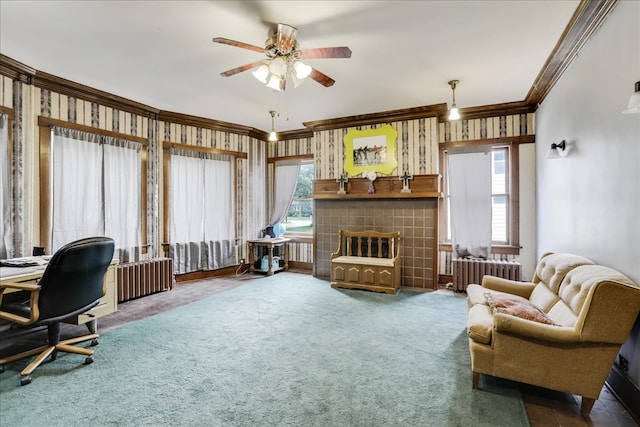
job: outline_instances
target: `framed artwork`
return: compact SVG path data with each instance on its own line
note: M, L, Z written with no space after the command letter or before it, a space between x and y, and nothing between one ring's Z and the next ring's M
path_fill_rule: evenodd
M344 137L345 154L344 170L351 176L356 176L366 172L374 172L382 174L389 175L397 168L396 148L397 132L389 125L385 125L379 128L363 130L350 129Z

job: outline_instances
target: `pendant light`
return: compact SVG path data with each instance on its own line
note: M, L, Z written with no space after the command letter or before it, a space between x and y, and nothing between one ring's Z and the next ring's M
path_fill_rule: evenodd
M272 119L272 126L271 131L269 134L268 140L271 141L277 141L277 133L275 132L274 119L277 112L273 110L269 111L270 114Z
M460 119L459 109L457 108L455 98L455 91L456 87L459 82L459 80L451 80L447 83L451 86L453 96L453 100L451 108L449 112L448 120L456 120Z

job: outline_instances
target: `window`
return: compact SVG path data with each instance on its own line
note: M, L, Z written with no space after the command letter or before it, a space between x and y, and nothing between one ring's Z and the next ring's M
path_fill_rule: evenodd
M141 186L142 144L111 137L106 137L75 130L55 127L51 129L52 137L52 190L51 194L52 206L52 220L51 249L52 253L67 243L90 236L107 236L114 239L116 246L116 257L122 262L136 261L140 258L141 240L141 208L142 190Z
M313 190L314 168L313 160L306 160L301 164L293 199L289 206L285 220L283 223L286 228L286 233L296 233L311 234L313 221Z
M492 151L492 160L491 165L492 173L491 177L492 199L492 242L495 244L508 244L509 209L508 204L509 199L506 160L508 153L507 148L494 148Z
M491 149L491 221L492 247L501 247L518 246L517 226L518 222L517 213L517 173L513 174L517 169L518 145L494 145ZM450 210L450 205L447 164L447 154L443 151L441 162L444 179L443 188L444 203L441 215L442 226L446 237L446 243L451 243Z
M165 165L164 178L165 212L164 227L166 249L173 260L175 272L179 274L220 269L236 263L236 237L235 176L235 157L232 152L188 145L164 142Z
M11 191L10 161L9 138L9 127L10 123L8 114L0 113L0 190L2 193L2 198L0 202L0 259L6 259L14 254L12 242L13 237L12 226L10 219L11 213L11 202L12 198Z
M146 252L146 139L40 116L38 120L40 140L40 245L52 253L63 244L75 239L87 237L88 233L104 235L114 238L117 252L114 256L122 262L137 260L141 252Z

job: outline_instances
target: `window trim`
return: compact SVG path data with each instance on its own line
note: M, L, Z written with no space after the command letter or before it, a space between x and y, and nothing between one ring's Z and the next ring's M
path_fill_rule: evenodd
M292 239L292 241L300 243L313 243L314 239L313 224L312 225L312 230L308 232L295 232L285 231L284 236L285 237ZM291 156L280 158L273 159L274 164L280 161L293 159L297 159L301 160L301 165L308 164L314 164L314 178L315 176L315 165L314 156L311 154L308 155L303 155ZM312 205L313 203L313 193L312 195ZM275 182L275 176L274 179Z
M509 254L518 255L520 250L519 222L520 218L519 198L519 164L520 160L519 143L535 143L535 136L530 135L515 137L506 137L442 143L439 144L439 159L443 190L439 212L439 224L440 230L447 230L447 224L448 210L445 202L447 183L447 171L445 157L446 149L454 147L509 147L509 160L506 166L509 172L508 188L509 192L509 205L508 240L507 244L491 244L491 253L498 254ZM439 250L444 251L452 251L451 241L446 240L446 236L444 232L440 236Z
M233 156L234 160L233 164L234 188L238 188L238 159L248 159L247 153L184 144L167 141L162 142L163 152L163 210L162 214L163 230L163 244L162 242L163 251L167 252L171 242L169 217L170 203L169 197L170 191L170 184L171 158L170 149L172 148ZM234 226L235 231L234 235L236 242L238 239L238 194L234 192L233 208L235 221Z
M147 236L147 162L148 140L144 138L120 133L50 118L43 116L38 116L39 134L39 146L40 212L40 246L51 248L52 228L52 221L51 178L52 174L51 161L51 127L57 127L81 131L89 133L123 139L142 144L141 157L141 252L146 253L148 249Z

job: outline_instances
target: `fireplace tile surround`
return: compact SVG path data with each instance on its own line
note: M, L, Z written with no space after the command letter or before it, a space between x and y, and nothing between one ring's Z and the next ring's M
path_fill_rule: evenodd
M338 232L342 229L353 231L375 230L381 232L401 231L402 242L402 278L401 289L424 291L437 289L438 201L436 197L410 198L324 199L314 199L314 235L315 249L314 276L328 279L330 276L330 264L331 254L338 248Z

